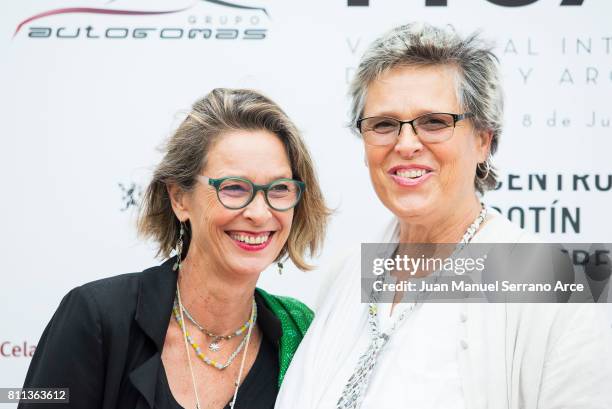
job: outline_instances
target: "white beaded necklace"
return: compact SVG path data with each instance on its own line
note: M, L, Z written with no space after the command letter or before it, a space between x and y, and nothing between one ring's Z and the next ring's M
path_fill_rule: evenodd
M394 322L392 326L385 332L380 330L377 317L377 303L371 302L368 309L368 321L372 338L367 350L361 355L353 372L344 388L341 396L336 405L336 409L356 409L360 407L365 395L373 369L377 362L378 357L382 349L387 343L394 332L414 310L416 306L416 302L412 303L409 307L403 310ZM465 245L471 241L481 224L486 217L487 211L485 206L481 204L482 208L478 216L465 232L461 240L455 248L453 254L462 250Z

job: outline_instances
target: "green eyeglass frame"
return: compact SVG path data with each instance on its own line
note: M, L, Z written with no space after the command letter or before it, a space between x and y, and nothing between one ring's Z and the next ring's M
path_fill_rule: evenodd
M233 176L220 178L212 178L202 175L198 175L197 178L201 183L215 187L217 198L222 205L228 209L233 210L237 210L245 208L252 202L259 191L263 192L264 199L269 207L277 211L286 211L295 207L301 199L302 195L306 188L306 184L304 182L287 178L281 178L264 185L256 184L246 178ZM220 197L220 189L223 183L229 181L233 181L247 183L250 187L250 195L244 202L238 206L230 206ZM271 188L283 182L288 182L295 185L297 189L296 195L289 205L284 207L275 206L270 199L269 194Z

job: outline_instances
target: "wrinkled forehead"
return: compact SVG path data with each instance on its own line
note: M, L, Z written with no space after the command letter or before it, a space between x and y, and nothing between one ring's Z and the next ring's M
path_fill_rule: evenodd
M379 115L409 118L432 112L444 112L457 113L462 111L459 92L459 69L453 65L428 65L424 66L397 66L386 70L368 84L365 95L363 116L370 116Z
M215 178L231 176L238 176L247 178L256 183L262 184L278 178L289 178L293 175L291 166L284 143L278 135L266 130L235 130L225 132L219 136L208 152L205 165L203 170L207 176Z

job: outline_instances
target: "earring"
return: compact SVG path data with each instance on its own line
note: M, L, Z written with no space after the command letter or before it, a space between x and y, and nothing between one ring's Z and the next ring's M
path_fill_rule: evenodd
M282 262L278 261L280 262L277 262L278 272L279 275L282 275L283 267L284 267Z
M184 224L181 220L180 224L180 228L179 237L175 245L175 249L174 249L177 259L177 260L173 266L173 270L176 271L180 269L182 253L183 249L183 237L185 233L185 229Z
M481 181L485 181L489 175L491 169L491 165L489 159L488 159L483 162L477 164L477 171L480 171L480 173L484 173L484 177L478 177ZM486 170L482 168L486 166ZM485 165L483 166L481 168L481 165Z

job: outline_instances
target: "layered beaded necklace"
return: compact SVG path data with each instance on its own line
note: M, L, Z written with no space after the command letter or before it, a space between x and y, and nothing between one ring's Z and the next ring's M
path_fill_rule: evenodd
M180 315L181 308L179 305L177 296L174 302L173 312L176 321L185 334L187 340L192 347L196 354L203 362L220 370L222 370L229 366L244 347L248 337L244 337L238 346L236 350L234 350L225 363L221 363L207 356L202 352L201 348L193 339L189 333L184 327L184 323ZM252 326L257 318L257 305L253 299L252 306L252 311L249 319L237 332L224 339L231 339L234 335L239 335ZM183 305L182 312L189 318L187 311ZM209 349L215 352L220 348L214 349L209 344ZM199 326L195 323L194 324L197 328Z
M240 335L246 331L251 324L251 320L250 319L244 324L239 328L230 334L226 335L218 335L208 330L198 323L189 312L185 306L183 306L183 311L188 320L192 322L199 330L212 339L208 346L208 349L213 352L218 352L221 348L220 341L225 340L229 340L234 337ZM175 298L175 307L178 308L177 303ZM176 312L175 315L176 318Z
M199 347L193 340L187 331L184 322L184 307L181 298L179 286L177 282L177 287L175 305L173 309L175 317L182 331L185 348L196 402L196 409L202 409L199 398L191 357L189 350L188 343L198 352ZM254 298L250 321L247 333L240 345L239 348L243 350L241 362L237 378L234 383L235 388L232 400L230 403L230 408L234 408L246 361L247 352L249 347L252 331L255 325L257 314L257 308ZM221 368L217 366L215 361L206 362L200 349L198 356L207 364L221 370L228 366L235 357L240 351L238 350L234 352L226 364ZM180 252L178 252L179 256L179 260L176 265L175 269L180 271L181 267L180 260Z
M360 407L365 396L366 391L370 381L371 375L381 351L388 342L391 336L394 332L414 310L416 306L416 301L401 312L390 328L385 332L380 330L377 316L378 308L376 302L370 302L368 310L368 320L371 336L371 341L366 351L361 355L353 372L346 384L336 405L336 409L356 409ZM467 243L471 241L478 229L486 217L487 211L485 206L481 205L482 208L478 216L468 228L460 241L455 248L451 257L463 249Z

